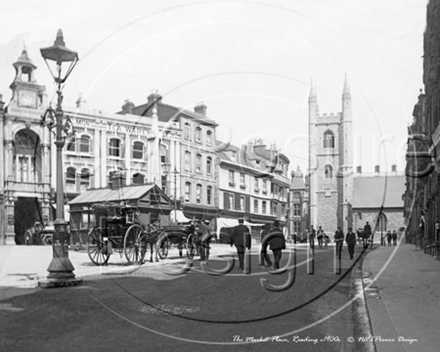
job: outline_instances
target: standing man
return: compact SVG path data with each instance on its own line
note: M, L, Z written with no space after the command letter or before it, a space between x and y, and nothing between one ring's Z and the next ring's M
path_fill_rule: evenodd
M394 230L392 234L392 238L393 246L396 246L397 244L397 234L395 230Z
M344 238L344 235L342 230L341 227L338 227L336 232L335 233L334 238L336 251L336 255L340 260L341 256Z
M314 249L314 242L316 235L316 231L313 226L312 224L309 234L309 242L311 249Z
M274 223L273 228L270 232L269 234L271 237L269 241L270 245L270 249L272 250L274 257L274 269L279 269L282 256L282 249L286 249L286 245L284 236L280 227L280 225L279 220L275 220Z
M260 238L260 242L262 245L260 255L260 265L264 266L268 266L268 267L272 265L272 262L267 252L267 243L263 245L264 238L268 236L270 231L270 226L266 224L265 224L261 233ZM267 264L264 263L266 262Z
M235 227L232 232L232 238L231 247L233 244L236 246L239 262L240 269L244 269L244 258L245 248L251 249L251 243L250 232L247 226L243 225L244 221L241 217L238 221L239 225Z
M354 232L353 233L352 228L348 228L348 231L346 236L345 241L347 244L350 259L353 259L355 246L356 242L356 236Z
M321 226L319 226L317 233L317 237L319 248L321 249L323 244L324 236L324 231L323 231Z
M365 250L368 246L368 241L371 235L371 225L370 227L369 222L366 222L366 225L364 226L363 241Z

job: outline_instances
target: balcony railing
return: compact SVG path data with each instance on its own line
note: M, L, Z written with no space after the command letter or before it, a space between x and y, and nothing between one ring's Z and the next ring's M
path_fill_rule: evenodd
M5 184L5 191L25 192L34 193L50 193L50 184L40 183L30 183L22 182L10 181L6 181Z

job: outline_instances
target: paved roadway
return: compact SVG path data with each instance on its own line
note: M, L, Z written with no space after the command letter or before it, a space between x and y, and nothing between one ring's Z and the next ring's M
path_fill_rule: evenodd
M231 262L229 254L223 258L213 257L205 267L197 260L188 272L177 273L178 269L184 267L182 263L169 264L142 267L133 274L123 276L86 278L82 286L66 289L37 290L31 294L13 297L7 300L10 309L2 309L0 319L0 351L52 351L62 346L64 351L285 351L343 351L353 349L352 345L346 342L356 328L353 324L351 305L344 309L350 297L351 269L359 265L361 258L361 248L357 248L356 260L349 260L346 248L341 263L341 274L337 274L338 269L333 246L326 249L316 249L314 262L308 261L305 245L299 245L297 249L296 268L279 275L268 274L258 263L258 248L252 250L249 273L239 269L236 261L230 273L213 275L212 270L220 270ZM261 280L266 279L273 285L285 285L290 274L294 277L294 283L286 289L276 292L263 288ZM294 251L291 247L283 253L282 265L287 263L294 264ZM314 266L314 275L309 275L307 270Z

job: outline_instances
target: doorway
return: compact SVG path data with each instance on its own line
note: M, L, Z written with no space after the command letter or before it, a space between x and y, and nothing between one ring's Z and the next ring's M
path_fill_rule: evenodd
M18 197L15 203L14 211L15 227L15 239L17 244L25 244L24 235L26 230L33 226L36 221L42 223L41 212L40 202L39 204L38 198Z

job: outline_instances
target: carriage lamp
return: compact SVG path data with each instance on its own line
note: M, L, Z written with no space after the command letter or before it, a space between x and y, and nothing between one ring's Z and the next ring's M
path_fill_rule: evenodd
M39 286L45 288L79 285L83 280L76 279L73 272L74 268L68 256L68 248L69 234L67 230L67 224L64 218L64 200L63 169L62 150L65 144L65 139L74 134L73 126L69 118L64 116L62 108L62 102L63 98L62 91L65 82L69 76L79 59L77 53L67 48L66 47L61 29L59 29L54 44L49 47L40 49L42 55L57 86L57 105L55 110L49 107L41 118L41 124L53 132L55 137L56 155L56 164L57 168L56 177L56 219L54 222L55 232L52 245L53 247L53 258L47 269L49 273L46 279L39 282ZM67 66L67 70L62 70Z

